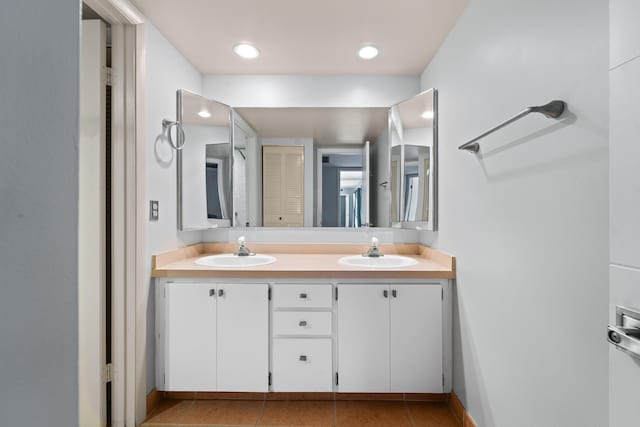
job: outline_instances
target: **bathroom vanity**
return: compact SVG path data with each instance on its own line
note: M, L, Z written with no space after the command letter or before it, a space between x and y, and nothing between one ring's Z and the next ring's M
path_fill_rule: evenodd
M339 262L341 257L365 252L366 245L251 245L254 251L275 257L275 262L254 267L222 268L200 265L195 262L209 254L233 252L234 245L213 243L196 245L155 256L153 262L156 302L156 386L158 390L173 392L261 392L339 393L449 393L451 385L451 287L455 274L455 258L419 245L381 245L382 252L416 260L416 265L396 268L353 267Z

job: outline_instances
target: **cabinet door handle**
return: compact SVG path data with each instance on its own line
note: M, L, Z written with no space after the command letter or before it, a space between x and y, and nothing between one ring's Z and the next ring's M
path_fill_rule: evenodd
M299 325L300 327L304 327L307 326L307 321L303 321L305 320L301 321L300 320Z
M218 295L219 297L223 297L224 295L224 289L219 289L218 291Z
M393 289L395 290L392 290L392 296L393 298L397 298L397 290Z
M209 294L210 297L215 297L216 295L216 290L214 289L210 289Z
M300 361L307 361L307 356L305 355L300 355L299 358Z
M383 290L383 294L384 298L388 298L388 290Z
M299 298L302 299L307 299L307 293L300 293Z

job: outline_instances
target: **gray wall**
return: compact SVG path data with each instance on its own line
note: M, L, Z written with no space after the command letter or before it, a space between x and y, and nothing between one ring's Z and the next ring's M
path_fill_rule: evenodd
M77 319L78 137L79 133L79 33L80 3L76 0L30 0L3 0L0 9L0 130L0 274L0 424L20 426L78 426Z
M607 426L607 346L604 334L607 321L608 279L608 73L608 0L541 0L535 1L473 0L422 77L422 88L436 87L440 94L440 230L436 235L424 233L422 240L458 256L455 308L454 354L454 389L480 427ZM542 104L553 99L566 99L571 112L560 122L532 115L484 140L480 157L457 150L457 146L529 105Z
M153 25L147 22L145 26L147 39L146 54L146 135L147 139L146 154L146 190L148 200L158 200L160 208L159 220L155 222L148 222L146 233L147 249L147 270L149 279L151 271L151 255L180 247L201 240L201 232L181 232L177 230L177 220L176 153L161 136L162 130L161 122L163 118L176 120L176 90L182 88L201 93L201 75L157 30ZM149 284L147 299L147 347L146 351L147 393L155 387L154 309L153 287Z

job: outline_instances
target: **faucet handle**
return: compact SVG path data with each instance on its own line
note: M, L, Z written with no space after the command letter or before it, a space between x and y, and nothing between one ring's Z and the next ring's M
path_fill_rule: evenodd
M371 241L371 246L373 247L377 247L379 242L379 239L375 237L372 237L370 243Z
M244 245L246 241L246 240L245 236L240 236L239 238L238 236L237 242L240 246L244 246Z

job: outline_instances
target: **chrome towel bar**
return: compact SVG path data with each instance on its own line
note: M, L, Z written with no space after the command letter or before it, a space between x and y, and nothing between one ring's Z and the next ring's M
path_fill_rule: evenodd
M542 106L533 106L526 109L475 138L463 144L458 147L459 150L466 150L470 152L476 153L479 151L480 147L477 141L502 128L526 116L531 113L540 113L549 118L558 118L562 115L566 108L566 102L559 100L554 100Z

